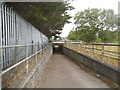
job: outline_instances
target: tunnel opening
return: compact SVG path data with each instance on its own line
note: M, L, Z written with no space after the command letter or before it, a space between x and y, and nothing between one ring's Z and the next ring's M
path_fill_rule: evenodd
M62 54L63 52L63 45L61 44L53 44L53 54L58 53Z

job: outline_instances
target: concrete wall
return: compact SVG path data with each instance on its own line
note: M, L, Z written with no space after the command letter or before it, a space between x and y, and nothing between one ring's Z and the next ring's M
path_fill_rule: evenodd
M108 64L104 62L104 63L99 60L94 59L88 56L86 56L77 52L65 47L63 47L63 53L68 56L75 60L76 60L82 64L95 71L101 74L102 75L107 77L115 82L115 83L120 84L120 69L119 69Z

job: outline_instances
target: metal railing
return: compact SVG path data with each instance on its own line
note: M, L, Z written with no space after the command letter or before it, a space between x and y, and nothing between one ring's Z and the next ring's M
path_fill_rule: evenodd
M26 47L23 45L31 45L29 47L30 51L29 49L29 54L34 53L35 51L35 49L33 45L31 44L35 43L39 43L39 47L45 46L48 42L48 38L32 25L28 22L23 19L10 7L9 7L2 3L1 5L0 3L0 48L1 46L0 53L0 69L6 68L7 67L14 63L15 63L20 60L26 57L25 53L26 51ZM22 47L18 47L19 46L21 46L22 44L23 46ZM17 47L16 47L14 48L12 47L16 46L17 45Z
M5 73L16 67L22 63L26 61L26 73L28 73L28 61L31 57L36 56L36 63L37 61L37 57L38 53L42 52L50 46L48 42L48 37L47 37L31 24L18 15L12 8L7 6L3 3L0 3L0 89L2 88L1 81L1 76Z
M42 49L38 49L39 44L31 44L27 45L18 45L10 46L6 46L0 47L1 48L12 48L23 47L27 48L25 50L26 53L24 53L26 56L24 58L13 63L10 63L13 65L8 64L11 65L9 67L4 69L3 67L3 69L0 73L0 75L2 75L8 71L14 68L22 63L26 61L27 62L26 65L26 73L28 73L28 60L32 57L36 55L36 64L37 62L37 54L48 48L50 48L48 47L52 45L50 44L49 44L43 48ZM29 47L32 46L36 46L36 51L34 53L30 54L29 53Z
M6 49L7 52L6 52L4 57L1 57L1 63L0 61L1 65L1 69L5 69L5 68L9 67L14 64L17 63L23 59L33 54L38 51L43 49L44 48L48 46L48 44L44 44L44 46L39 43L35 43L33 44L19 45L14 45L4 46L0 46L0 50L2 50ZM11 53L13 54L8 54Z
M105 63L111 64L116 67L120 67L119 65L120 61L119 57L120 59L120 51L119 53L118 49L120 46L120 44L95 44L91 43L91 44L86 43L72 42L68 42L63 45L78 52L91 57L92 58L99 59L97 60L102 60L102 62L107 62Z

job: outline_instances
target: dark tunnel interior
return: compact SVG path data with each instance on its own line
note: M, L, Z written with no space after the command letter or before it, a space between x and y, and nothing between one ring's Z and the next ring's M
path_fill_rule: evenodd
M63 45L53 45L53 54L58 53L62 54L62 51Z

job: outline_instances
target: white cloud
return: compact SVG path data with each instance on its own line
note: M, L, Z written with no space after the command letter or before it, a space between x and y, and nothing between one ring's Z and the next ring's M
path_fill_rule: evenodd
M77 12L88 8L88 7L91 8L97 8L101 9L99 8L104 9L113 9L117 14L118 12L118 4L119 0L73 0L75 1L71 2L71 4L74 8L75 6L75 9L71 11L68 11L68 13L72 16L74 16ZM65 24L65 25L62 32L61 36L64 37L66 37L70 31L71 31L74 26L73 21L73 19L71 19L71 22L73 23L69 24Z

